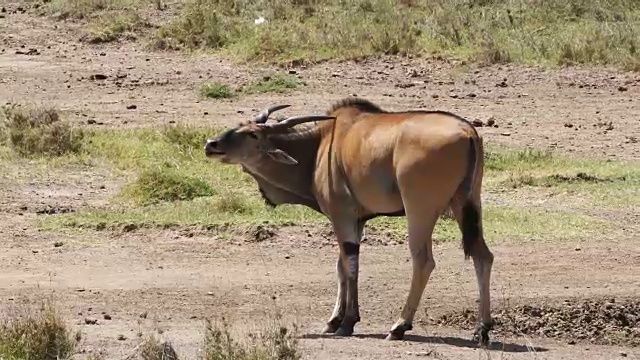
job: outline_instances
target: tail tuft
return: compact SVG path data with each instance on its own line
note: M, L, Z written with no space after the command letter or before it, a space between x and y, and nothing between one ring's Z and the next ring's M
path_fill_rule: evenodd
M468 200L464 205L462 209L462 242L465 259L468 259L471 255L471 250L480 237L479 224L480 218L478 210L476 206L472 202Z

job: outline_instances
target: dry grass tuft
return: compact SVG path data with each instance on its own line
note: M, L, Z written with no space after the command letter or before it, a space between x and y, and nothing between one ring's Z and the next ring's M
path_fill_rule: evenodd
M43 305L40 309L33 311L26 311L21 314L11 314L0 320L0 359L9 360L37 359L48 360L68 359L74 353L77 343L80 339L79 333L73 334L66 326L64 322L53 307L49 305Z
M140 352L140 356L142 360L178 360L179 358L175 350L170 342L162 342L153 336L149 336L141 345Z
M60 156L68 154L76 154L81 152L83 147L84 133L81 129L73 128L68 122L61 120L58 112L54 108L33 107L11 104L0 108L0 144L7 144L18 154L22 156Z
M287 327L275 325L268 328L260 334L250 334L245 340L238 340L234 338L225 319L222 317L222 323L214 325L208 320L206 324L204 360L299 360L301 356L297 340L295 334L296 328L292 333Z

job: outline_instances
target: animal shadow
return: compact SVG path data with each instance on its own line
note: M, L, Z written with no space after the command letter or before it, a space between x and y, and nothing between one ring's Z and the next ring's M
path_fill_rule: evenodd
M472 348L478 348L478 344L474 341L460 337L442 336L426 336L411 334L406 334L403 341L433 344L444 344L457 347ZM491 341L489 350L501 351L511 353L538 352L545 352L549 349L542 347L530 346L512 343L507 343L499 341ZM348 337L338 337L331 334L306 334L299 337L305 339L348 339ZM387 334L354 334L353 337L365 339L377 339L384 340Z

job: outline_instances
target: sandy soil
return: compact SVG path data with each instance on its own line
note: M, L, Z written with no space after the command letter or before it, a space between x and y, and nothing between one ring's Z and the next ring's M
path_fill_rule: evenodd
M640 358L640 348L598 345L586 340L572 344L566 339L494 335L492 351L478 350L471 341L471 329L437 326L432 321L440 315L475 307L477 289L471 263L465 262L458 244L436 245L437 267L426 290L414 329L404 342L386 342L382 338L396 319L409 287L410 265L407 245L368 244L363 247L360 283L362 322L356 326L356 337L345 339L324 338L318 335L334 303L336 247L314 228L304 237L297 228L280 228L275 236L263 242L216 242L212 234L173 230L102 231L67 234L40 232L34 226L39 211L54 207L79 209L104 204L116 190L105 173L45 174L26 182L14 182L21 169L4 169L0 191L0 305L4 308L34 303L49 295L60 305L65 317L86 334L78 358L102 350L108 359L121 359L132 352L139 341L138 333L161 332L185 358L195 358L202 341L203 319L226 314L244 330L261 324L277 309L300 324L301 342L307 359L457 359L484 358L597 359ZM117 127L156 126L170 121L233 124L270 103L292 103L289 113L324 112L331 102L354 93L390 109L426 107L449 110L471 119L495 119L498 128L479 128L488 143L558 149L563 152L613 159L640 159L640 73L570 68L557 70L508 66L466 68L438 60L380 58L363 62L331 62L308 68L293 69L307 85L299 91L283 95L266 94L213 102L198 100L198 86L210 78L243 85L267 70L238 66L213 55L190 55L145 51L140 43L89 45L79 41L82 33L80 26L8 11L0 21L0 101L30 101L54 105L72 120L84 126ZM588 299L639 299L640 280L637 214L625 213L623 219L632 223L623 236L583 240L578 249L575 243L515 243L504 241L490 244L496 258L492 287L495 307L528 304L551 304ZM106 75L106 80L91 80L94 74ZM37 49L38 55L21 54L32 48ZM97 319L97 324L87 325L85 319Z

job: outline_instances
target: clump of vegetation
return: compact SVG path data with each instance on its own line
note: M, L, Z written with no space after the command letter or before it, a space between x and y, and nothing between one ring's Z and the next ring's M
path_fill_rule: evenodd
M146 205L164 202L168 202L184 200L192 200L199 197L211 196L216 193L209 184L200 178L183 174L178 170L169 166L166 166L143 170L134 182L128 185L122 194L128 196L140 205Z
M205 360L299 360L301 356L297 340L295 336L287 327L279 326L274 326L269 328L261 334L255 335L251 334L246 340L242 341L234 339L227 323L223 317L221 325L213 325L208 320L206 324L204 356Z
M5 106L0 109L0 143L8 143L15 152L22 156L61 156L67 154L76 154L81 152L85 133L80 129L73 128L68 122L61 120L59 114L54 108L28 107L13 104Z
M177 125L166 126L163 131L164 136L166 141L179 149L183 153L190 156L194 156L194 152L198 152L202 155L204 146L207 138L210 138L216 136L221 131L217 129L201 128L193 126L181 125L175 124Z
M241 194L237 192L228 191L228 192L216 198L214 205L215 209L220 212L231 214L246 214L251 213L252 209L251 207L252 205L248 200L245 195Z
M29 312L25 314L15 315L0 320L0 359L14 360L31 359L42 359L46 360L69 359L74 352L79 338L79 333L74 335L66 326L64 322L51 305L46 305L34 312Z
M200 90L201 94L204 98L212 98L217 99L226 98L230 98L238 94L274 93L283 93L297 89L303 84L299 78L294 75L278 73L267 75L248 85L234 90L228 85L217 82L210 82L203 84Z
M243 92L250 94L255 93L272 93L270 92L282 93L296 89L303 84L295 75L287 74L274 74L266 76L243 89Z
M149 336L142 344L140 350L140 356L142 360L179 360L178 356L175 350L169 342L160 342L155 336Z
M265 62L316 61L331 58L350 58L380 54L443 54L491 63L502 62L546 63L553 64L580 63L611 64L629 68L640 68L638 53L640 46L640 3L634 0L554 0L541 2L537 0L496 1L476 0L442 0L434 2L383 0L291 0L247 1L190 0L180 17L160 30L158 36L171 47L220 49L244 60Z
M211 98L215 99L230 98L234 96L234 92L228 85L217 82L210 82L202 85L201 88L201 95L205 98Z
M145 29L151 26L150 23L141 17L135 12L129 12L127 13L114 15L110 13L99 18L91 25L87 39L91 43L102 43L115 41L121 39L126 39L133 40L137 38L137 34L141 32Z

